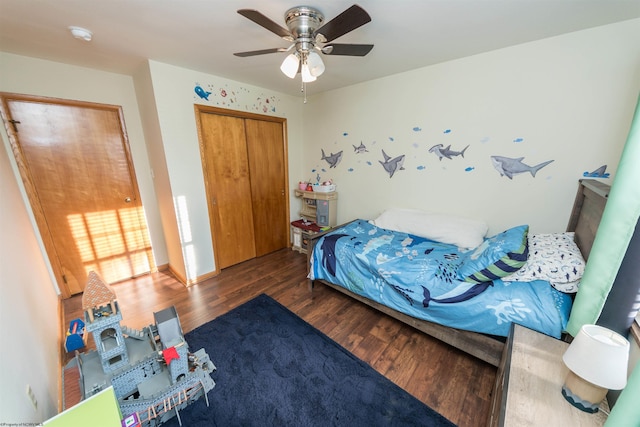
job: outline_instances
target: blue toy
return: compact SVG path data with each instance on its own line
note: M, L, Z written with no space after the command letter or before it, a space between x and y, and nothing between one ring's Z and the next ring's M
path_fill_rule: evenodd
M65 342L65 348L67 352L69 352L85 347L84 336L84 331L85 323L80 319L78 318L71 321L67 334Z

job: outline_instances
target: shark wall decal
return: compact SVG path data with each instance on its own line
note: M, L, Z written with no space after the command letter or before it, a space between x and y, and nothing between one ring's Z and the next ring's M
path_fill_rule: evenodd
M428 151L437 155L440 161L444 158L451 159L455 156L462 156L464 159L464 152L468 149L469 145L468 145L461 151L455 151L450 149L451 145L449 145L445 149L443 144L439 144L432 146Z
M491 160L494 167L500 174L502 176L506 176L512 180L514 175L529 172L534 177L539 170L554 161L554 160L543 162L535 166L529 166L522 162L525 157L515 158L511 158L499 156L491 156Z
M607 178L611 175L610 174L606 172L607 165L604 165L599 168L591 172L584 171L583 175L584 177L603 178Z
M403 166L405 155L401 155L394 158L389 157L382 149L382 153L384 160L379 162L387 172L391 179L395 172L399 170L404 170Z
M330 166L330 168L335 168L342 158L343 151L341 151L337 153L331 153L330 156L326 156L326 155L323 149L321 149L321 151L322 155L321 160L326 160L327 162Z
M365 153L363 152L368 152L365 145L361 142L362 143L358 146L353 145L355 153L358 154Z

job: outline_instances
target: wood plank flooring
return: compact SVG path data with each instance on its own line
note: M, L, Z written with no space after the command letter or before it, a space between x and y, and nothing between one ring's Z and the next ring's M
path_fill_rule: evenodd
M153 312L175 304L185 333L211 320L262 293L266 293L363 360L405 390L461 427L485 426L489 412L490 396L496 373L496 368L426 335L334 290L318 283L311 292L306 279L306 256L290 250L285 249L224 269L220 274L197 285L186 288L168 273L155 273L114 285L123 317L122 324L135 328L141 328L153 322ZM63 301L66 328L72 319L82 316L82 299L79 295ZM88 348L95 348L91 337ZM210 355L215 364L215 354ZM73 356L67 354L66 361Z

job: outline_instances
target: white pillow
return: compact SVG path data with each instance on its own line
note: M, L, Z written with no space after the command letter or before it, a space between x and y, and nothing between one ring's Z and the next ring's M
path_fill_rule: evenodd
M488 231L488 225L482 221L459 217L448 214L430 213L418 210L393 208L385 211L371 223L378 227L411 234L436 241L455 245L462 249L471 249L481 245Z
M580 279L575 281L566 283L560 283L550 282L552 286L553 287L559 291L568 294L577 293L579 288L580 283Z
M544 280L550 282L554 288L566 293L572 293L577 292L579 281L583 275L586 263L575 241L573 231L563 233L539 234L529 235L529 256L526 264L513 274L503 278L503 281L514 281L527 282L537 280Z

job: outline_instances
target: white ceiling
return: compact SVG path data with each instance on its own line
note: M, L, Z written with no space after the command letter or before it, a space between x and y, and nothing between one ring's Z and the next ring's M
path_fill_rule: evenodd
M146 59L150 59L247 83L292 95L300 95L300 79L290 80L278 70L286 54L279 53L243 58L232 55L237 52L288 46L287 42L235 12L242 8L256 9L285 28L284 14L287 9L301 4L292 0L0 0L0 51L131 75ZM363 43L376 45L366 57L325 56L326 72L315 82L307 85L308 94L312 94L446 61L574 31L640 17L640 0L360 0L358 4L372 16L371 22L335 40L336 43ZM351 0L317 0L305 4L319 9L328 21L353 4ZM74 39L66 28L72 25L90 29L95 35L90 43Z

